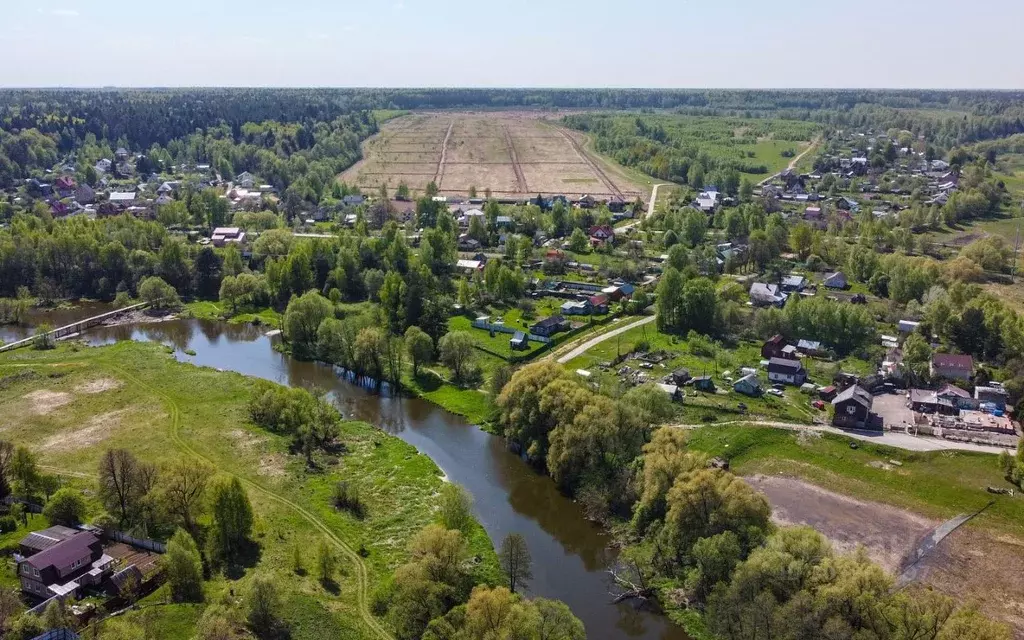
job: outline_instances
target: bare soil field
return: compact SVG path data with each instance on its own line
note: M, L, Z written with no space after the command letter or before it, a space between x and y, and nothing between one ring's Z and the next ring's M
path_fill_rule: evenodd
M895 575L906 568L907 560L920 540L935 528L939 522L893 506L854 499L791 477L757 475L746 479L767 497L773 508L773 521L783 525L809 525L828 537L838 551L849 552L862 545L872 559ZM954 531L917 565L919 581L953 597L960 602L976 602L986 614L1012 625L1016 638L1024 638L1024 541L1005 535L998 535L967 525Z
M432 179L444 195L467 195L472 187L481 193L488 189L497 197L526 197L538 194L577 196L585 194L609 198L617 195L627 200L646 196L647 189L616 171L606 171L611 166L607 160L593 157L581 147L579 138L541 118L557 119L558 114L522 111L500 112L419 112L388 121L377 135L365 142L363 148L364 159L340 175L340 180L370 192L385 184L392 192L403 181L415 195L422 192Z
M899 572L904 559L914 548L918 540L940 523L898 508L882 504L861 501L832 492L795 478L761 475L747 479L753 486L766 495L773 508L773 519L779 524L791 525L806 524L817 530L830 539L838 551L851 552L859 545L863 545L871 558L892 573Z

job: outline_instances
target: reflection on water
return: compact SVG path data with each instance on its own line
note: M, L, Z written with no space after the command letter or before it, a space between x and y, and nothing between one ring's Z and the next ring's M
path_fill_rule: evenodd
M99 327L90 330L86 338L93 345L128 339L156 341L173 346L180 360L310 389L323 389L347 418L366 421L396 435L431 457L452 481L463 485L474 495L476 513L493 540L498 541L513 531L526 537L534 562L531 594L564 600L585 623L590 638L634 638L666 640L686 640L686 634L662 617L646 611L637 611L630 604L611 605L610 583L606 570L617 557L606 534L585 519L579 506L559 493L550 479L535 472L494 437L434 405L416 398L384 397L339 380L330 367L298 361L274 350L272 340L255 327L194 320L178 320L139 326ZM196 352L194 356L184 354L186 349Z

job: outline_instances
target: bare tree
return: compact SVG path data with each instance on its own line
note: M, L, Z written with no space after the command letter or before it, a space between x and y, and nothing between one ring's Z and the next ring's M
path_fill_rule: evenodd
M532 561L525 538L521 534L511 533L503 539L499 555L500 564L509 582L509 590L515 594L518 588L525 588L532 577Z
M143 500L154 487L157 475L156 466L141 462L129 451L121 449L113 449L107 451L101 459L99 467L99 495L106 509L117 517L121 526L133 523L143 505Z
M169 513L178 518L185 529L194 536L196 519L200 516L205 505L205 495L207 483L215 471L208 464L187 458L182 458L166 467L163 474L162 493L164 503Z

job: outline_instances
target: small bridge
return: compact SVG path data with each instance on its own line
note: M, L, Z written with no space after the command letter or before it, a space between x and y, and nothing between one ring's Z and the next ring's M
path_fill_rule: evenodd
M87 329L101 324L105 321L123 314L148 307L149 302L143 302L81 320L71 324L51 330L45 334L56 340L82 333ZM21 340L0 346L0 353L5 352L32 345L41 334L37 334Z

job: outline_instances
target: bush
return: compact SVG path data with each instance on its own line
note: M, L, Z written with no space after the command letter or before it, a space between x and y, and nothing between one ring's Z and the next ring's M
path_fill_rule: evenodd
M18 529L18 524L17 520L13 517L8 515L0 517L0 533L7 533L12 532Z
M347 511L359 520L365 518L365 505L361 500L359 492L357 488L346 481L340 481L335 486L332 498L332 501L336 508Z
M54 493L44 508L43 513L51 525L58 525L73 526L81 522L86 509L85 501L79 491L69 488L62 488Z

